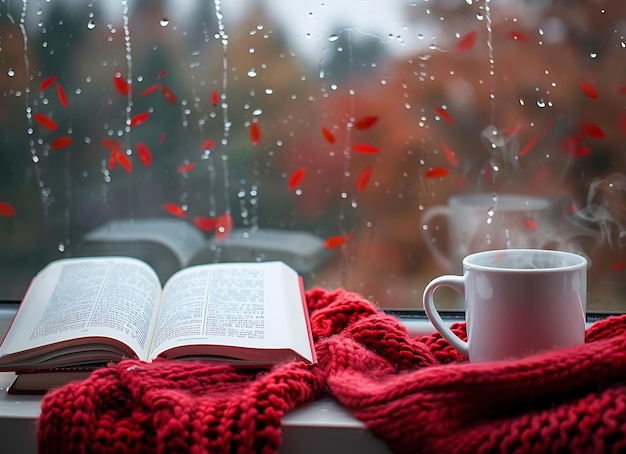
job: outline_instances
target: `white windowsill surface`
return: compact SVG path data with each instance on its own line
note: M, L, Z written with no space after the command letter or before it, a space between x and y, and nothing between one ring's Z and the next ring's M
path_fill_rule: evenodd
M282 427L282 443L280 452L305 454L310 453L325 453L323 454L354 452L365 453L386 453L390 452L382 441L371 434L360 420L355 418L342 406L330 398L324 398L295 409L284 417ZM40 413L41 396L10 395L5 391L12 382L14 377L13 373L0 373L0 446L3 453L37 453L36 420ZM426 320L407 321L407 327L412 335L427 334L432 332L434 327ZM15 307L0 307L0 339L3 337L15 313Z

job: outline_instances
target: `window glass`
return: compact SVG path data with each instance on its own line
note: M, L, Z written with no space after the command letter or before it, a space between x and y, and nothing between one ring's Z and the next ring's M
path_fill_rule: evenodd
M626 3L603 1L524 1L456 0L304 2L300 1L96 0L3 0L0 5L0 298L20 299L34 273L52 259L89 254L128 254L143 257L170 274L167 263L283 258L303 272L307 286L340 287L355 291L385 307L419 308L424 285L436 275L460 271L460 258L469 251L497 247L543 247L579 252L589 258L589 311L621 311L626 279L626 182L623 144L626 133ZM449 297L448 309L461 309L456 298Z

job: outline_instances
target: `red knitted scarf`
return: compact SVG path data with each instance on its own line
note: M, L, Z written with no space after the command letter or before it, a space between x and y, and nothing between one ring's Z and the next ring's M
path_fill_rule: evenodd
M149 363L131 360L94 372L88 379L51 391L44 398L38 425L38 440L40 452L240 452L276 452L281 442L281 417L291 409L328 393L345 406L395 452L624 452L626 447L626 316L611 317L588 328L585 345L514 361L470 365L436 333L413 340L399 322L353 292L313 289L306 294L319 363L311 367L298 362L282 364L267 372L242 371L226 366L164 361ZM452 327L462 338L465 334L465 324L459 323Z

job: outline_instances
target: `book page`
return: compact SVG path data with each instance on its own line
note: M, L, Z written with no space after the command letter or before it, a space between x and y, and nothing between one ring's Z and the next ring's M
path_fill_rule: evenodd
M12 325L8 336L0 351L2 355L16 351L29 349L55 342L75 338L97 336L114 337L126 343L141 357L145 357L154 322L153 314L160 295L160 284L155 272L142 262L132 258L91 258L64 259L51 263L36 277L29 290Z
M172 276L164 289L160 315L156 326L151 357L155 357L168 349L181 345L204 344L243 346L262 348L291 348L289 335L282 269L290 269L292 279L297 287L298 279L296 272L278 262L244 264L234 263L202 265L191 267ZM296 288L295 301L299 305L300 296Z

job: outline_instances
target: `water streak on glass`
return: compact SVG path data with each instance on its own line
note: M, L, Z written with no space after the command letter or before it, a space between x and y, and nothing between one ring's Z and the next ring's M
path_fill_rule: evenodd
M221 0L214 0L215 12L215 16L217 21L218 33L222 46L222 82L220 98L220 105L222 110L223 124L223 131L221 141L221 150L222 154L221 158L224 186L224 196L225 212L230 214L230 199L229 194L230 190L229 177L228 154L227 149L231 126L228 113L228 73L229 69L228 52L229 38L225 28L223 12L221 6Z

